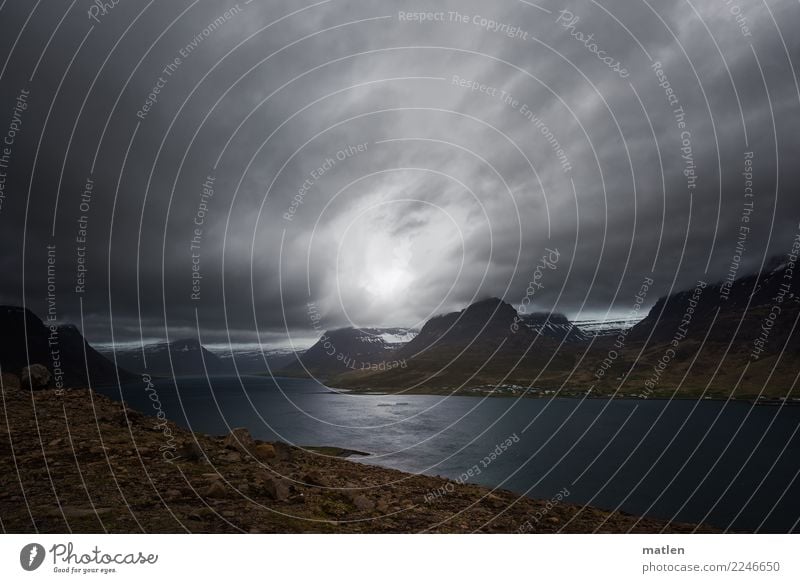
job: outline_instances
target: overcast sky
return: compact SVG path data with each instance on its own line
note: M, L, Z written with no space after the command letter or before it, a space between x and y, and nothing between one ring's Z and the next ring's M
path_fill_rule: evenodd
M59 321L83 323L90 343L197 335L211 341L285 343L288 331L300 343L336 325L419 326L433 314L461 308L476 299L497 295L517 307L527 295L536 310L557 310L577 319L627 314L645 276L655 280L645 303L695 282L724 280L733 264L740 275L758 269L768 255L789 251L800 220L798 189L800 6L794 1L743 2L705 1L533 2L294 2L124 1L105 11L87 0L73 2L8 0L0 4L0 152L2 273L0 297L4 303L27 305L43 317L48 311L48 245L54 245L54 309ZM752 163L752 196L744 189ZM428 12L423 22L404 12Z

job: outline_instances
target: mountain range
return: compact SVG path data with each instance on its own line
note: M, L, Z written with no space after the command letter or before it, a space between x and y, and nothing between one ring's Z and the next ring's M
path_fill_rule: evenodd
M169 343L163 342L123 349L116 348L113 352L113 356L120 367L137 373L168 377L175 376L197 376L234 374L234 369L230 361L225 361L202 346L198 339L179 339ZM112 358L112 353L105 352L107 357Z
M257 374L316 378L331 386L348 390L432 392L468 391L576 395L580 394L649 396L786 396L797 374L800 337L794 330L800 313L800 298L792 264L774 259L762 272L724 283L696 282L693 287L659 298L644 318L631 327L621 323L604 329L594 324L582 326L557 313L520 313L500 298L486 298L458 311L431 317L419 330L400 328L342 328L326 331L309 350L207 349L195 338L99 352L92 348L74 325L47 326L31 311L11 306L0 306L0 365L3 371L19 374L28 364L41 364L58 373L66 386L111 384L132 379L133 373L166 376Z
M785 397L791 391L799 366L800 336L795 329L800 313L800 296L791 263L773 259L763 271L727 283L697 282L690 288L659 298L644 318L632 326L584 329L559 314L517 314L513 307L497 298L482 300L463 310L431 318L411 342L385 355L388 360L402 359L403 366L378 370L321 370L322 378L333 386L354 390L376 390L422 392L472 391L474 387L487 387L488 392L556 394L575 396L584 394L650 397L690 396L719 397Z

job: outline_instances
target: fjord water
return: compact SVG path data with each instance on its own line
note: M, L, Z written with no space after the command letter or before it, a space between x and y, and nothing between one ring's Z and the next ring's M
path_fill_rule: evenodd
M702 522L733 531L784 532L797 531L800 514L800 434L800 407L753 406L746 402L579 399L529 399L402 395L352 395L336 393L312 380L241 377L184 378L154 381L159 401L156 405L143 382L99 390L110 397L125 399L130 405L151 415L159 405L168 418L195 431L223 436L233 427L246 426L255 438L305 445L337 446L371 453L360 461L412 472L458 478L472 469L471 482L509 490L531 497L549 499L566 487L566 502L685 522ZM505 451L495 446L511 438L511 444Z

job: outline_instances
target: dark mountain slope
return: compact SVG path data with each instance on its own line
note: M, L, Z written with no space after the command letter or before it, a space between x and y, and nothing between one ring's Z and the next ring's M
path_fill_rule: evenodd
M526 324L513 307L496 297L474 303L462 311L431 318L413 340L398 350L394 356L400 365L385 371L353 371L333 379L335 386L345 388L409 389L420 390L465 387L496 382L517 383L534 378L546 363L552 359L557 367L566 369L572 366L576 351L557 351L561 335L538 330Z
M70 325L61 325L52 330L30 311L20 307L10 306L0 306L0 365L4 371L17 374L27 365L40 364L47 367L53 374L55 362L60 364L64 386L85 386L90 382L95 386L117 383L117 370L113 363L95 350L86 342L77 327ZM118 374L123 381L133 378L131 374L121 369Z
M307 376L309 373L318 378L329 378L347 371L372 367L384 363L389 356L395 352L394 346L386 343L381 335L371 331L349 327L327 331L322 335L321 339L302 354L295 357L292 362L277 373L289 376Z
M788 339L790 347L799 348L800 335L789 336L800 307L800 277L795 278L784 262L773 262L772 266L757 274L750 275L737 280L727 287L721 284L697 285L693 288L659 299L644 319L630 330L629 339L642 342L649 336L652 344L668 342L677 337L681 342L684 336L688 339L702 342L707 335L706 342L727 344L733 338L736 352L751 352L760 338L764 339L761 354L772 354L779 352Z
M501 344L505 347L527 347L537 335L528 327L523 325L515 309L510 305L497 298L491 298L474 303L464 310L432 318L425 324L419 334L411 341L398 351L399 356L405 358L415 357L434 350L445 350L449 351L469 349L481 351L498 348Z

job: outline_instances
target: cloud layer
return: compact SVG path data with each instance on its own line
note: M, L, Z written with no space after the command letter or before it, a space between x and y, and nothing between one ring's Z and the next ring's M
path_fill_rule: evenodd
M516 305L528 294L538 260L548 250L558 250L558 264L538 281L532 305L581 317L627 312L645 276L656 280L650 303L668 291L757 269L769 255L787 251L798 230L797 170L799 97L796 68L800 6L787 0L768 4L641 0L625 6L593 2L508 2L490 6L477 2L427 2L407 8L392 2L260 2L234 4L125 2L94 15L89 6L8 2L2 7L0 129L6 142L0 223L3 252L2 300L46 313L49 282L58 319L82 322L91 341L196 335L205 339L286 343L287 334L304 339L314 336L309 303L323 313L323 325L418 325L430 316L494 294Z

